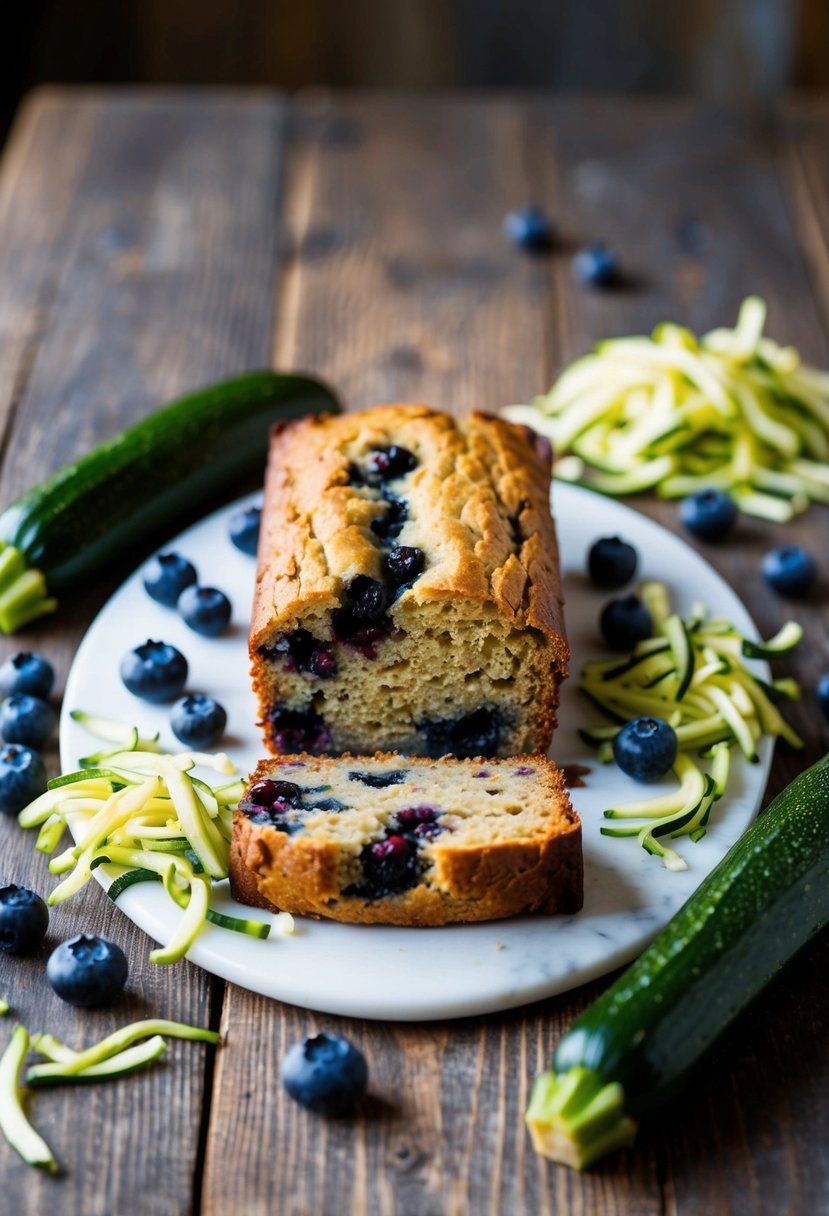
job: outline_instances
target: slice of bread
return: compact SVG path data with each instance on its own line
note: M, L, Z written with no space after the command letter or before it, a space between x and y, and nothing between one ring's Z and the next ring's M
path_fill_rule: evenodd
M331 417L310 417L273 431L267 477L250 642L253 681L267 747L274 753L371 754L380 749L436 757L547 752L555 724L559 690L568 662L555 530L549 507L550 462L525 429L481 413L462 420L418 405L393 405Z
M338 921L420 926L495 919L527 913L572 913L581 909L583 876L580 822L570 804L560 771L547 758L536 755L510 760L429 760L379 753L371 757L344 756L332 759L299 755L264 761L256 768L235 814L230 856L230 879L233 896L243 903Z

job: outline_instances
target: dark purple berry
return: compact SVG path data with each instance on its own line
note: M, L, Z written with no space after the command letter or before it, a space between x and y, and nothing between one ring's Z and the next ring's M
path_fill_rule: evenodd
M795 598L805 597L816 582L818 570L815 560L808 552L798 545L788 544L779 547L766 554L762 561L762 573L769 585L779 594Z
M373 520L371 524L371 529L380 540L389 541L398 537L408 517L408 506L406 501L392 496L386 496L387 507L384 513Z
M493 755L497 751L501 734L501 720L497 710L485 706L456 719L432 719L420 724L419 728L425 736L425 755L436 759L447 754L462 758Z
M136 696L153 703L175 700L182 692L187 679L188 667L186 659L175 647L160 641L148 640L127 653L121 661L120 670L121 679L129 691Z
M80 934L62 943L50 954L46 969L47 979L58 996L72 1005L83 1007L94 1007L107 1003L123 989L128 975L128 964L123 951L115 944L100 937Z
M621 588L633 578L637 565L637 552L632 545L616 536L601 538L594 542L588 553L588 569L591 580L597 586L608 590Z
M400 825L407 827L412 827L418 824L432 822L436 818L438 813L435 808L428 806L411 807L403 808L397 812L397 819Z
M22 693L16 693L4 700L0 706L0 733L5 742L22 744L37 751L43 748L50 738L56 722L55 712L47 702L37 697Z
M309 670L315 675L322 679L328 679L334 677L338 671L336 660L330 648L321 643L314 651L309 662Z
M650 637L652 633L652 619L647 608L637 595L632 594L611 600L603 610L600 617L600 626L602 634L609 648L618 651L630 651L640 642Z
M232 608L229 599L222 591L211 587L191 586L184 589L178 601L178 609L186 624L197 633L207 637L217 637L227 626L230 620Z
M229 519L229 535L234 546L247 555L256 556L260 531L261 517L261 508L257 506L249 506L234 513Z
M432 840L443 832L444 829L442 825L433 821L418 824L414 829L414 835L420 839Z
M674 764L677 755L678 745L676 733L670 725L661 719L649 717L641 717L627 722L613 740L613 750L614 758L620 769L629 776L640 782L654 782L660 780Z
M294 805L299 805L302 797L302 788L294 783L280 780L264 779L254 783L249 789L247 795L248 800L259 806L273 806L278 800Z
M145 589L152 599L168 607L174 607L180 595L185 588L196 583L197 579L196 569L187 559L176 553L162 553L151 559L146 569L143 581Z
M223 734L227 724L227 714L223 706L212 698L198 693L185 696L172 707L170 722L173 732L178 740L186 747L203 750L213 747Z
M357 575L348 586L348 596L350 609L353 615L357 620L369 623L376 623L383 617L388 601L388 594L383 584L376 580L364 575Z
M332 740L330 731L320 715L313 708L297 709L278 705L272 712L271 719L273 726L272 738L277 751L283 754L289 754L306 752L313 755L323 754L331 746Z
M4 697L19 693L24 693L44 699L48 698L54 683L55 674L52 665L41 656L31 652L18 652L5 660L0 668L0 696Z
M389 579L394 586L399 588L411 583L422 573L425 563L425 555L421 549L408 546L397 546L388 553L384 560L384 566Z
M268 657L273 652L284 657L286 669L290 671L307 672L324 679L330 678L337 674L337 664L329 645L317 639L307 629L299 628L279 638L273 647L267 649Z
M577 280L587 285L603 288L616 285L620 280L619 264L615 253L599 241L577 253L573 260L573 271Z
M16 744L9 744L0 749L0 812L7 814L17 814L30 802L46 791L47 785L46 769L39 755L28 747Z
M707 488L691 495L683 500L679 509L680 521L693 536L706 541L718 541L724 539L733 529L738 517L738 509L732 498L724 491L714 488Z
M0 949L12 954L29 954L39 946L47 931L49 920L48 906L38 894L26 887L11 884L0 889Z
M384 480L392 480L411 472L417 465L417 460L413 453L406 448L396 445L376 449L369 455L367 466L370 473Z
M350 1112L364 1092L368 1081L368 1068L362 1052L344 1038L321 1033L295 1044L285 1055L281 1069L282 1082L289 1095L301 1105L316 1114L327 1116L340 1116Z
M553 227L549 218L542 208L536 205L529 205L510 212L505 216L503 223L503 231L505 238L514 244L532 252L541 252L549 250L553 244Z
M394 772L384 773L375 773L356 771L349 772L349 780L358 781L372 788L380 789L399 784L405 781L407 777L407 770L399 770Z

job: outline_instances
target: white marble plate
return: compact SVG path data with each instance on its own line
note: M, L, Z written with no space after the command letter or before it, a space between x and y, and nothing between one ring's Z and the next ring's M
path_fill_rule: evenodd
M502 1010L568 990L627 962L643 949L744 830L759 808L771 760L771 747L764 740L756 766L736 759L727 795L718 805L707 836L696 845L683 838L679 844L690 865L686 872L670 873L631 840L600 836L603 808L640 795L642 789L612 766L601 767L577 735L577 728L598 718L575 688L582 663L603 653L595 622L606 596L592 588L583 575L587 547L598 535L619 534L638 547L642 578L663 578L683 612L699 599L755 637L754 625L737 597L707 563L677 537L627 507L578 488L558 484L554 497L561 547L573 676L565 688L552 755L560 764L589 763L588 787L571 791L573 802L582 817L585 861L585 904L579 915L555 918L531 917L487 924L427 929L352 926L298 919L296 935L260 941L207 925L188 956L209 971L262 994L327 1013L382 1019L417 1020L452 1018ZM175 644L191 664L188 690L210 692L228 709L229 727L223 745L243 773L251 769L262 751L248 679L246 636L255 562L235 549L227 536L228 519L239 503L213 514L166 545L193 560L202 582L223 588L234 602L230 633L209 641L190 631L176 613L153 602L143 590L140 569L128 579L97 616L79 648L67 684L61 728L61 759L65 770L75 768L79 758L97 745L68 715L76 707L138 726L144 732L161 729L163 745L180 750L168 726L168 709L139 702L122 687L117 669L125 651L152 636ZM154 939L166 941L179 914L159 886L142 883L123 892L118 906ZM216 906L227 911L235 907L224 883L216 891ZM268 913L250 909L244 915L268 919Z

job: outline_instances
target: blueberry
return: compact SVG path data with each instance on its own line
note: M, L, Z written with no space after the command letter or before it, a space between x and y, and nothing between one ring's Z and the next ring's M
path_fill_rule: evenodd
M292 782L281 780L263 779L254 783L247 792L247 799L256 805L268 807L272 806L279 800L293 806L301 806L303 788Z
M427 806L414 806L400 809L396 815L398 823L404 830L411 830L421 824L432 823L437 817L438 813L435 807Z
M493 754L497 751L501 734L501 720L497 710L485 706L455 719L431 719L417 725L425 737L425 754L433 759L445 755L453 755L460 758L471 758Z
M606 589L616 589L622 587L632 579L637 567L637 552L632 545L616 536L598 538L591 547L588 554L588 567L590 578L596 586Z
M301 673L309 672L323 679L327 679L336 675L338 670L336 660L329 645L317 639L307 630L299 628L277 639L274 647L265 649L285 656L287 670L295 670Z
M44 699L48 698L53 686L55 675L53 667L46 659L32 652L20 652L12 656L9 656L0 667L0 696L6 697L18 693L24 693Z
M47 931L49 920L48 906L38 894L28 888L11 884L0 889L0 949L12 954L29 954L39 946Z
M677 752L677 737L673 728L660 718L641 717L628 722L613 739L613 752L616 763L623 772L640 782L652 782L660 780L675 763Z
M347 604L332 613L332 625L335 638L355 646L370 646L388 635L391 629L391 621L385 614L388 601L388 592L382 583L367 576L357 575L348 586L346 594Z
M29 748L18 744L10 744L0 749L0 813L16 814L46 790L47 784L46 769L40 757Z
M216 743L224 732L227 722L227 715L225 709L213 699L203 694L191 694L184 697L173 706L170 719L172 731L183 745L200 750L208 749Z
M36 697L20 693L6 698L0 706L0 734L7 743L19 743L36 750L41 749L48 741L56 723L56 715L48 703Z
M120 947L100 937L80 934L60 944L49 957L46 968L47 979L58 996L70 1004L81 1007L95 1007L107 1003L122 990L127 980L128 968L126 957Z
M393 540L398 537L408 517L408 506L406 501L395 496L386 495L387 508L383 514L374 518L371 523L370 528L378 538L385 541Z
M187 679L188 667L186 659L176 648L164 642L148 640L144 644L137 646L123 657L120 666L120 673L123 683L132 694L149 702L158 703L175 700L182 692Z
M417 881L416 846L402 835L392 834L382 840L365 846L361 851L361 859L363 880L359 890L365 898L377 898L402 891L411 886Z
M718 541L723 539L732 531L738 516L738 509L732 498L720 489L707 488L691 495L682 501L679 510L680 521L691 534L699 539L709 541Z
M421 573L425 564L425 555L421 549L409 546L397 546L386 555L384 561L384 569L391 583L397 588L401 588L413 582Z
M817 579L817 566L811 555L798 545L789 544L776 548L765 555L762 561L762 573L769 585L781 595L797 598L807 595Z
M276 706L271 713L271 721L273 725L272 737L276 750L282 754L308 753L314 755L322 754L331 746L332 740L330 731L319 713L311 707L304 709L297 709L284 706Z
M330 813L340 812L346 809L346 805L336 798L324 798L307 804L302 808L310 812L315 811Z
M597 242L579 251L573 259L573 272L578 282L597 287L608 287L617 284L620 276L617 255L602 243Z
M218 636L228 625L231 615L231 603L225 594L219 590L211 587L192 586L185 589L178 601L178 609L186 624L197 633L209 637Z
M411 472L417 465L417 459L413 453L404 447L396 445L385 447L380 447L370 453L367 464L369 473L375 477L384 480L392 480Z
M604 608L600 617L600 627L604 638L610 649L620 651L629 651L640 641L650 637L652 633L652 620L649 612L637 595L631 594L611 600Z
M158 555L149 562L143 580L145 589L151 598L167 607L174 607L183 590L197 582L197 573L195 568L187 559L176 553L171 552Z
M358 781L372 788L380 789L399 784L405 781L408 775L406 769L384 773L374 773L359 771L350 771L348 775L350 781Z
M819 707L825 718L829 721L829 672L819 679L816 689L816 696Z
M256 556L257 552L261 520L261 508L257 506L249 506L234 513L231 517L229 523L229 535L232 542L240 551L252 556Z
M348 597L351 610L356 619L370 623L375 623L383 617L388 601L388 597L385 587L379 581L363 575L359 575L353 579L348 588Z
M514 244L532 251L545 251L553 246L553 225L543 209L535 204L510 211L505 217L503 223L503 233L505 238Z
M296 1044L286 1053L281 1068L282 1082L289 1095L302 1106L317 1114L328 1116L349 1114L365 1091L368 1081L368 1067L363 1053L345 1038L319 1033Z

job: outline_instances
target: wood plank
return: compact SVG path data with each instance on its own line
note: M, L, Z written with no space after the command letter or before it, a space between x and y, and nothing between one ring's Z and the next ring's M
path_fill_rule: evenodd
M298 106L292 137L285 219L294 240L281 284L276 361L309 367L334 381L352 406L412 397L457 412L492 407L537 392L545 377L546 265L504 245L501 221L509 207L527 202L532 184L527 174L527 107L521 102L339 97L334 102L307 100ZM651 1150L615 1160L602 1175L577 1177L534 1158L521 1120L530 1078L547 1058L554 1038L590 994L580 993L532 1011L452 1024L390 1025L316 1016L228 986L222 1024L226 1040L218 1061L203 1192L205 1212L286 1213L420 1214L597 1212L649 1216L660 1211L660 1187ZM284 1096L277 1078L280 1059L291 1043L322 1027L347 1034L366 1050L372 1073L371 1098L360 1120L328 1122L310 1117Z
M540 107L533 160L548 187L542 191L568 240L578 244L600 238L617 248L638 287L611 293L585 292L573 283L565 258L551 263L552 292L556 301L554 359L558 367L588 349L596 339L615 334L646 331L663 318L682 322L699 331L734 321L741 297L756 291L768 301L770 334L797 345L806 359L829 367L825 308L821 318L803 249L809 249L811 267L827 265L814 240L804 241L803 212L796 232L783 179L788 167L772 117L755 111L662 101L618 104L563 101ZM818 943L740 1023L712 1062L700 1070L700 1082L667 1119L661 1137L657 1127L642 1137L642 1147L656 1144L666 1211L688 1216L723 1210L743 1214L818 1210L825 1197L828 1105L824 1043L829 985L824 943ZM762 554L776 544L793 541L809 548L821 566L822 587L827 586L827 508L815 507L787 527L741 520L734 543L719 547L692 542L744 598L764 635L772 633L792 614L803 623L807 634L799 652L779 666L802 682L805 700L785 712L807 743L803 754L778 749L766 800L826 750L826 734L812 697L817 676L829 668L829 638L822 592L803 602L785 602L769 592L758 571ZM813 196L814 232L829 241L826 170L829 127L825 108L811 126L805 162ZM634 505L679 532L676 505L641 496ZM552 161L540 152L552 148Z
M595 340L619 334L648 332L659 320L676 320L699 332L735 321L740 301L751 292L761 295L768 303L768 332L780 341L797 345L806 361L829 367L829 344L781 178L784 161L772 115L751 109L710 107L684 102L577 103L564 100L539 108L536 142L540 192L548 199L567 241L576 246L602 238L619 251L634 285L615 292L584 291L573 282L567 256L551 262L552 295L555 301L552 331L553 370L590 349ZM770 592L760 574L761 555L776 545L794 541L812 549L826 579L829 575L825 551L826 507L816 507L786 526L742 518L732 544L717 546L689 540L749 604L760 631L768 636L793 614L804 623L808 639L784 665L809 691L801 704L787 707L787 715L807 743L806 757L818 758L824 747L819 718L813 707L816 650L829 662L829 633L818 595L805 602L788 602ZM673 531L680 532L676 504L642 495L632 503ZM804 756L780 748L768 793L778 792L803 766Z
M211 379L269 361L282 125L281 103L270 95L45 93L39 97L18 135L2 177L0 236L0 316L14 319L0 333L3 390L14 380L14 422L0 476L2 502L171 396ZM209 1102L211 1074L204 1046L171 1043L166 1063L124 1084L42 1092L33 1103L34 1118L66 1170L60 1183L36 1174L4 1148L2 1165L19 1213L43 1213L58 1203L66 1216L107 1216L115 1211L162 1216L191 1212L198 1172L200 1122ZM53 914L47 944L33 960L0 959L0 989L13 1004L13 1015L34 1030L50 1030L73 1045L91 1042L118 1025L152 1013L202 1025L218 1021L223 985L186 963L163 969L146 962L151 942L112 907L95 883ZM42 971L50 947L78 931L102 932L126 949L131 965L127 994L109 1009L80 1013L53 996ZM61 688L82 631L123 572L114 571L82 595L66 598L56 619L2 644L1 657L25 645L44 653L55 663ZM2 880L28 883L45 894L54 884L43 857L33 854L33 837L4 816ZM0 1030L4 1045L13 1024L11 1016Z

